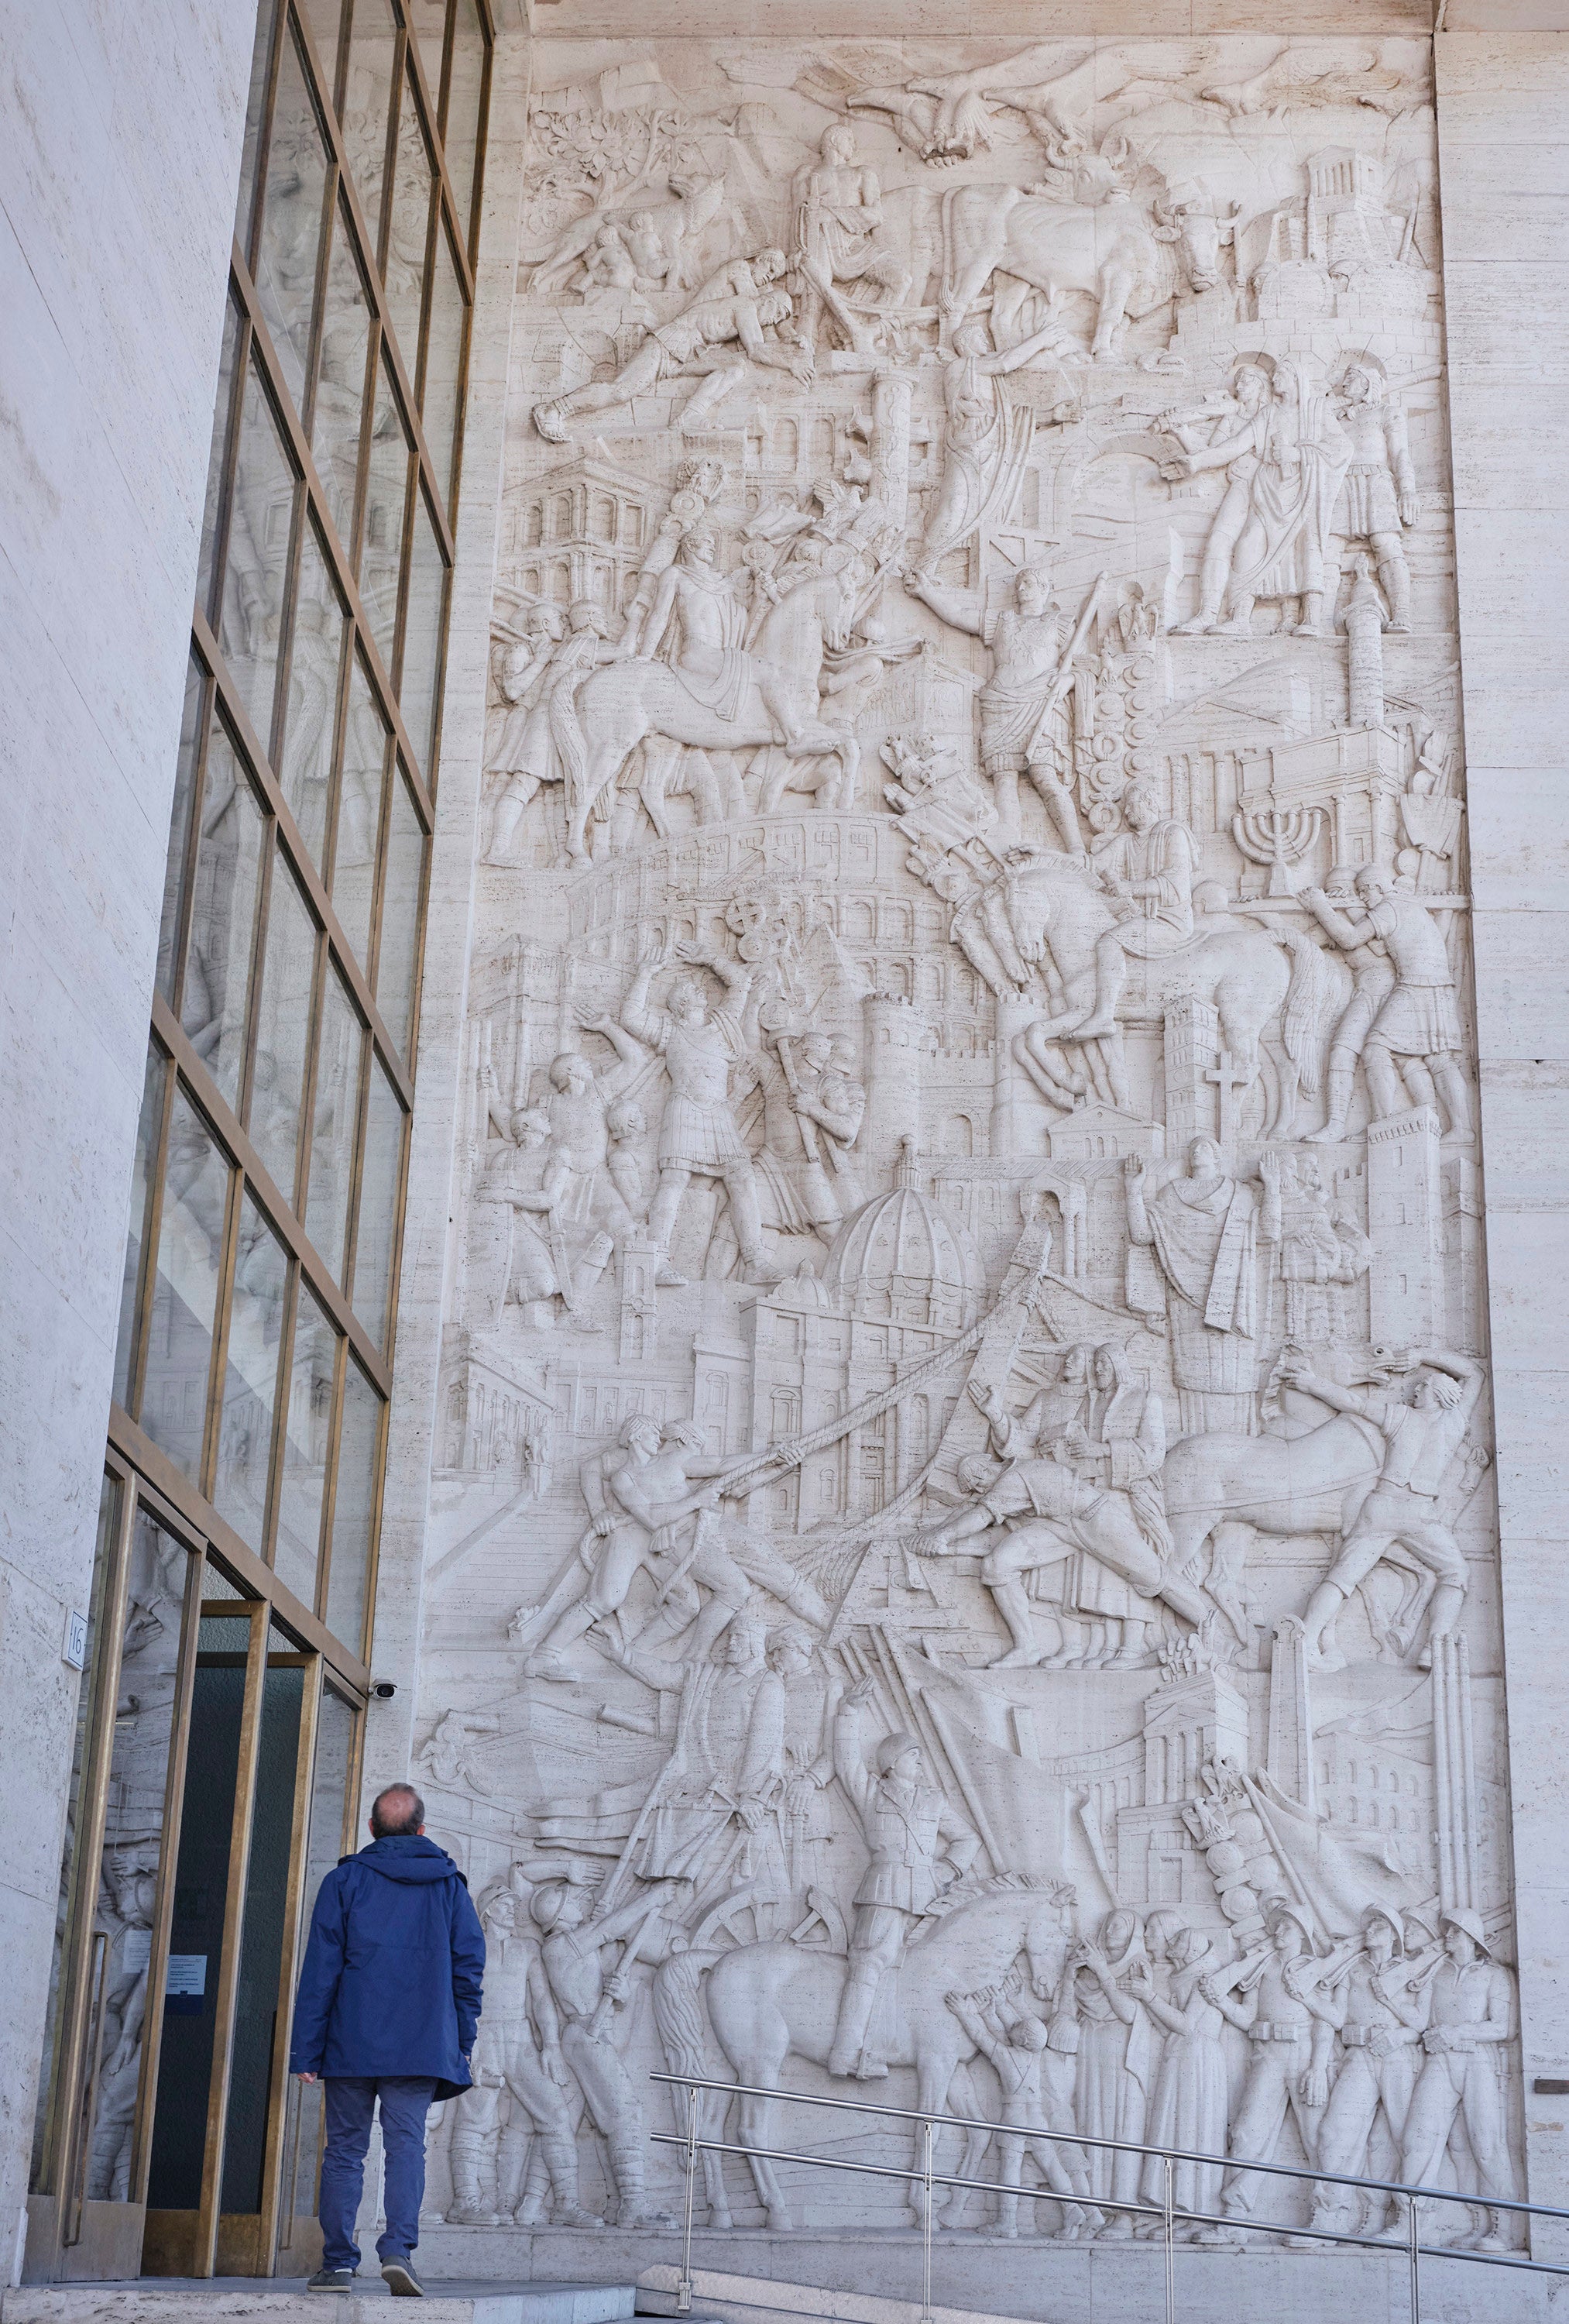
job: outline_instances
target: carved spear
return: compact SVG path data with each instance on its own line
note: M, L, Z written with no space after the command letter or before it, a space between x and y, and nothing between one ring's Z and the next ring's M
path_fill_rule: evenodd
M1092 585L1068 647L1059 665L1024 754L1027 764L1033 762L1044 741L1049 724L1073 679L1073 663L1085 643L1101 592L1109 576L1104 570Z

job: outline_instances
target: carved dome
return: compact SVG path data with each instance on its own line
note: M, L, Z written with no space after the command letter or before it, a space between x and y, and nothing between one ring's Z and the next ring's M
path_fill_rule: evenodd
M957 1331L966 1328L975 1318L986 1281L980 1257L964 1224L915 1185L913 1164L904 1158L896 1167L893 1190L867 1203L843 1223L826 1259L823 1279L835 1302L862 1315Z

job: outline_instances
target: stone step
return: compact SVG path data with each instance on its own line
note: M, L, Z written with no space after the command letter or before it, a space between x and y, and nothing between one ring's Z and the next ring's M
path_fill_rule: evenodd
M362 2273L352 2294L310 2293L303 2278L187 2280L151 2279L115 2282L26 2286L0 2292L0 2324L364 2324L362 2308L391 2299L390 2292L373 2271ZM484 2280L470 2277L427 2278L423 2308L416 2312L428 2324L621 2324L634 2316L637 2294L634 2282Z

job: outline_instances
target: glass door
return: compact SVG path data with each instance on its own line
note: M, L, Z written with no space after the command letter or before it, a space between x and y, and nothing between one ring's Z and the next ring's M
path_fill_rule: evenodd
M291 2274L312 2268L320 2108L301 2107L286 2075L290 2006L305 1922L321 1877L341 1853L356 1775L361 1710L345 1687L323 1684L324 1665L200 1543L176 1530L165 1504L133 1474L113 1468L106 1478L85 1651L28 2218L24 2274L28 2282L151 2275L270 2274L280 2263Z

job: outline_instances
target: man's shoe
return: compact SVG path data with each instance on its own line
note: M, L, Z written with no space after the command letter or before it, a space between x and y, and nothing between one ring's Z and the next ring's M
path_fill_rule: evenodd
M424 2288L418 2277L411 2256L406 2254L391 2254L381 2261L381 2274L393 2296L424 2297Z
M356 2278L354 2271L348 2269L333 2269L324 2266L309 2279L307 2288L312 2292L349 2292L353 2290Z

